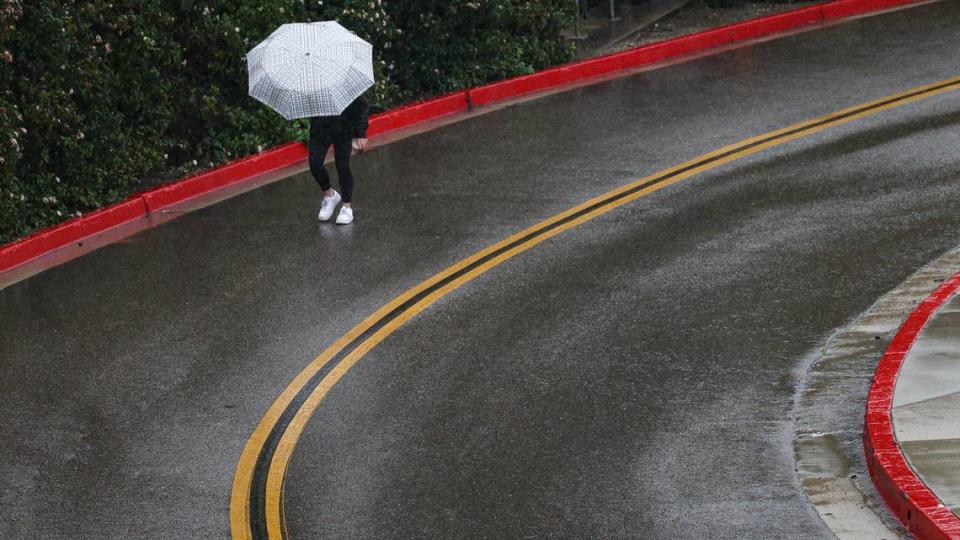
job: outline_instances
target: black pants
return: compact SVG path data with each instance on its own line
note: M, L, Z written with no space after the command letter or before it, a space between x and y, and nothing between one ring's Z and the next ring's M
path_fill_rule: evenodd
M323 191L331 188L331 179L324 165L324 161L329 147L333 144L336 168L343 202L351 203L354 182L349 163L352 150L352 141L353 137L349 134L338 134L334 133L317 136L311 136L309 143L309 164L312 175Z

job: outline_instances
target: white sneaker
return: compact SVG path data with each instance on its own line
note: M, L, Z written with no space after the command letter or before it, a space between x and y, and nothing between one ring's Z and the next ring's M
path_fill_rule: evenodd
M345 207L341 207L340 211L336 220L336 224L340 225L344 225L352 223L353 219L353 215L352 208L344 206Z
M330 219L336 207L341 202L341 195L334 190L332 196L325 196L322 201L319 216L320 221L326 221Z

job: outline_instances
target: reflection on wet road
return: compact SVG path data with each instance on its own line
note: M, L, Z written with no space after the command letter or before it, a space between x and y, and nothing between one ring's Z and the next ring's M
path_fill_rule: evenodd
M586 221L447 292L366 353L324 396L289 453L282 501L289 537L830 537L803 495L793 470L791 414L797 365L836 329L960 238L956 93L945 93L887 110L725 163ZM303 174L195 212L0 291L2 426L11 459L0 465L0 534L12 537L223 537L230 533L229 497L237 461L255 425L305 366L378 308L453 264L590 199L729 144L956 75L958 5L944 1L761 44L516 105L377 149L356 159L358 219L348 235L316 225L317 187Z

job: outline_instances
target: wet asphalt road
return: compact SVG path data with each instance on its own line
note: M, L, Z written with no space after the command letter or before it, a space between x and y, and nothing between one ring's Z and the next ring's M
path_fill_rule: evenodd
M828 336L927 261L960 243L960 157L960 94L934 97L765 151L661 190L541 244L443 298L379 345L336 386L312 419L294 452L283 495L290 537L830 537L799 489L793 470L791 417L798 365ZM198 211L0 291L0 420L5 458L0 465L0 538L227 537L230 487L240 450L263 413L297 373L334 340L400 292L497 240L617 186L733 142L903 90L960 75L960 4L948 1L798 35L520 104L377 149L355 160L357 223L345 229L315 222L319 193L309 177L300 175Z

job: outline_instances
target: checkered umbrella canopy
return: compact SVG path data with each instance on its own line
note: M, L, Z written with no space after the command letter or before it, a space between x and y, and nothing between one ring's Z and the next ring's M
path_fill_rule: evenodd
M354 100L373 84L372 46L336 22L323 22L284 24L263 41L247 53L249 77L249 94L272 108L289 120L306 117L339 115Z

